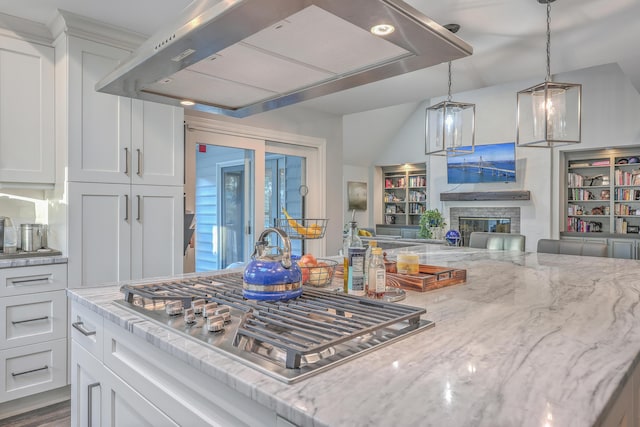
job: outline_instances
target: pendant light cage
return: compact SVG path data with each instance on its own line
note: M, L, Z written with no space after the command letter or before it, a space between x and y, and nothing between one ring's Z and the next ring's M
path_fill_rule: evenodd
M581 139L581 106L582 84L552 82L550 68L550 3L556 0L537 0L547 5L546 58L547 73L545 82L517 92L517 127L516 142L518 146L548 148L556 146L580 143Z
M475 135L475 104L451 101L451 62L449 62L448 75L448 96L447 100L426 108L425 127L425 155L456 156L474 153Z

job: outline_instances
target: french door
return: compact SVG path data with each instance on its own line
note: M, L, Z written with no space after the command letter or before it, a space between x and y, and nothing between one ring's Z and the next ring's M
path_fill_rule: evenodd
M185 261L185 272L217 270L249 261L257 239L265 228L276 226L284 208L294 217L304 217L307 206L306 195L308 191L309 164L316 158L318 152L314 148L226 134L191 129L187 132L186 157L186 210L195 213L194 245L192 267ZM292 253L299 255L308 250L309 244L304 241L292 240ZM281 245L273 232L267 236L272 245Z

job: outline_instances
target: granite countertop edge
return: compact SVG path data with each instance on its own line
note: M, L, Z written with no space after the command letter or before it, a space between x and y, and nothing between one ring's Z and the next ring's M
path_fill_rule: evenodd
M16 258L0 259L0 269L6 268L23 267L36 266L41 265L62 264L68 262L68 258L64 256L60 255L42 255L44 256L24 257Z

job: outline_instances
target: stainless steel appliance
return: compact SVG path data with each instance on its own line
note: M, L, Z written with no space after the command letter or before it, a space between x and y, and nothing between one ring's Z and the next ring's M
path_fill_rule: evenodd
M43 243L43 236L44 228L42 224L21 224L20 229L20 233L21 245L22 251L29 252L36 251L44 247L42 243Z
M98 91L178 106L187 101L190 108L237 117L243 117L414 71L470 55L472 47L404 1L398 0L307 0L203 0L193 2L173 24L162 29L139 47L132 55L95 86Z
M279 380L289 383L301 380L418 332L434 326L434 322L420 318L426 313L425 309L342 294L305 287L301 297L284 302L247 300L243 298L242 273L233 272L214 275L206 275L188 279L178 279L146 284L123 286L124 299L114 303L167 327L184 336L194 340L263 372Z

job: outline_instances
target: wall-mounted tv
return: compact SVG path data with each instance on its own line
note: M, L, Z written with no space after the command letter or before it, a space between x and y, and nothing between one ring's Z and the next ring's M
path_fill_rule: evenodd
M449 184L470 183L503 182L516 182L515 142L512 142L486 145L476 145L473 153L464 155L447 157L447 175Z

